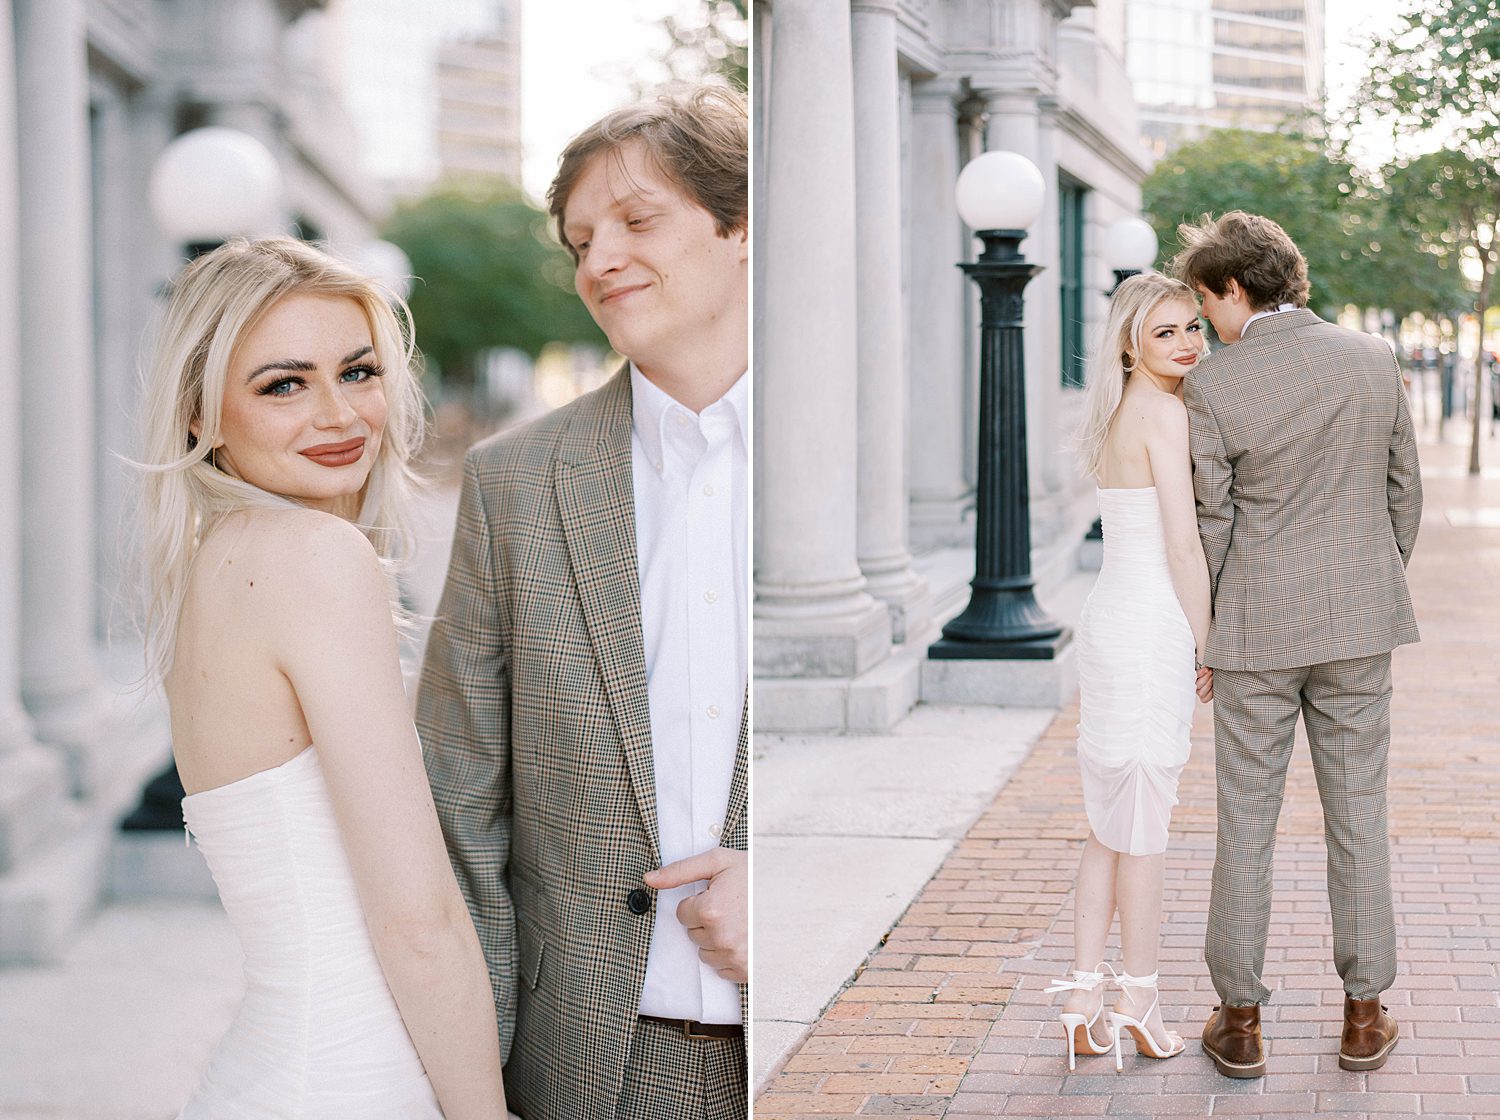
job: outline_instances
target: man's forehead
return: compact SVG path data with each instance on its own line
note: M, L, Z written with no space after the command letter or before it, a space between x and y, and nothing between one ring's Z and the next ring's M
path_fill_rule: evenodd
M599 200L613 208L639 201L658 202L687 199L638 142L595 153L584 166L566 203L563 216L565 222L572 216L575 202L584 196L592 197L597 189Z

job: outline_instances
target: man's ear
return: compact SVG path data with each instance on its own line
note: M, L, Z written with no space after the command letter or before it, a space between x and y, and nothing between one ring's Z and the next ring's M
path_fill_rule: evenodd
M739 246L740 250L739 257L740 261L744 262L748 260L750 252L749 239L749 230L748 221L739 232Z
M1224 297L1231 302L1237 303L1246 298L1244 290L1235 278L1232 277L1227 279Z

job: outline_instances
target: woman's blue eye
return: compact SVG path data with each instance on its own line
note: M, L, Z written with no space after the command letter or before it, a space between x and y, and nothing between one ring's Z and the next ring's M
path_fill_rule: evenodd
M284 397L290 395L291 390L301 383L299 378L286 378L271 383L258 391L263 395Z

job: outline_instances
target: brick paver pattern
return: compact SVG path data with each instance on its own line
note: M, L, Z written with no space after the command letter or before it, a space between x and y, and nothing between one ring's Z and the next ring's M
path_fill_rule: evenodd
M1397 983L1384 997L1402 1028L1402 1039L1384 1070L1349 1074L1336 1066L1343 991L1333 970L1321 814L1301 726L1278 832L1275 903L1265 969L1273 1000L1262 1012L1270 1059L1264 1079L1235 1082L1216 1073L1197 1040L1215 997L1201 955L1214 846L1212 709L1199 707L1167 859L1161 970L1164 1015L1189 1042L1186 1054L1162 1063L1137 1055L1127 1043L1124 1072L1116 1075L1112 1057L1081 1057L1070 1075L1048 980L1070 968L1072 882L1086 828L1074 755L1077 708L1061 713L1026 761L758 1099L756 1120L902 1115L910 1118L1033 1117L1379 1116L1468 1117L1500 1114L1500 710L1500 477L1466 478L1460 446L1423 447L1426 506L1410 579L1424 641L1395 653L1390 795L1394 890L1401 958Z

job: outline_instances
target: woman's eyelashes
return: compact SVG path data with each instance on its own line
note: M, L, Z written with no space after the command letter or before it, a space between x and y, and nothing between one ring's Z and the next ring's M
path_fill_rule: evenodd
M295 389L306 386L306 380L298 375L276 379L256 389L257 394L266 396L283 397L292 396ZM371 363L365 363L342 370L339 376L340 382L346 384L359 384L385 375L384 367Z

